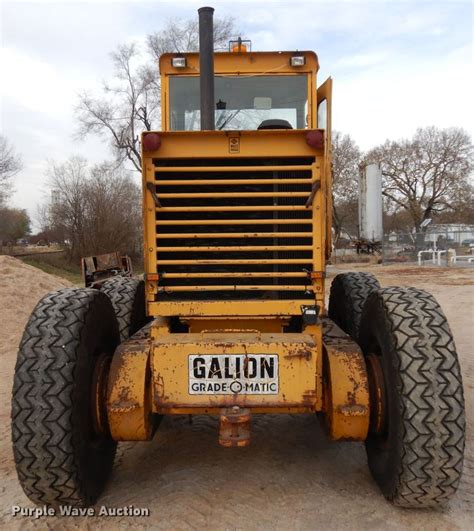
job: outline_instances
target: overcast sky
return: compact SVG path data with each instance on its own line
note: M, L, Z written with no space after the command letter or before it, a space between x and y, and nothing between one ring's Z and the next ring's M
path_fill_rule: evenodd
M203 5L214 5L217 16L233 15L243 37L252 39L252 50L312 49L318 53L321 68L319 77L320 83L331 74L334 80L333 124L335 129L351 135L364 151L386 140L412 136L417 127L435 125L441 127L462 126L473 136L473 3L450 1L333 1L323 2L238 0L205 2L188 0L137 2L116 2L96 0L92 2L6 2L1 0L1 63L0 67L1 131L23 156L24 168L15 178L14 206L27 208L33 218L36 214L36 204L43 199L46 188L45 171L48 159L60 161L79 153L94 163L110 158L107 145L95 137L83 142L72 139L76 126L73 112L78 93L85 89L94 92L112 74L109 53L120 43L134 41L142 43L147 34L161 29L171 17L195 18L197 8Z

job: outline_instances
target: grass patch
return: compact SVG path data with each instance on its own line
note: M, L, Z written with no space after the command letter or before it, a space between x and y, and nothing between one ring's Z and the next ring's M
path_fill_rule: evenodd
M32 256L17 257L25 263L38 268L45 272L65 279L77 286L83 286L83 282L82 273L79 260L69 261L65 253L50 253L36 254ZM140 258L132 260L132 264L134 276L138 276L143 274L143 264Z
M77 286L81 286L83 282L81 270L79 263L71 262L67 259L65 255L61 253L55 254L45 254L41 255L27 256L19 258L25 263L38 268L45 272L65 279Z

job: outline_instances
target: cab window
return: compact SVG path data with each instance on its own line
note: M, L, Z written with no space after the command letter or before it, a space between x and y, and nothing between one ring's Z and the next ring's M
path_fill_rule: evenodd
M216 130L253 130L258 129L259 125L266 120L275 119L285 120L295 129L302 129L306 127L307 104L308 96L307 92L308 82L306 75L284 76L252 75L230 76L217 75L215 79L216 119ZM170 130L200 130L199 91L199 76L170 76Z

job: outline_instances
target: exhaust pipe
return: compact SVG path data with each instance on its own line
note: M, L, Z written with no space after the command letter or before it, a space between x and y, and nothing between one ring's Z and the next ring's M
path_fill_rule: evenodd
M214 68L213 18L214 8L210 7L203 7L198 9L199 19L199 47L200 69L200 108L201 130L215 130L215 111Z

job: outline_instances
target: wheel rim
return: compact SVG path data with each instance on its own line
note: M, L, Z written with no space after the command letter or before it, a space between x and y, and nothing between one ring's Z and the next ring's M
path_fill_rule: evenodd
M91 392L92 392L91 400L93 427L96 435L109 435L109 430L107 418L107 409L106 405L107 395L107 382L108 374L111 362L111 358L110 354L102 353L99 356L95 365L92 380Z
M383 371L380 361L380 356L371 353L366 356L366 363L368 375L370 402L370 422L369 429L371 434L381 436L386 432L387 420L387 413L386 402L385 385Z

